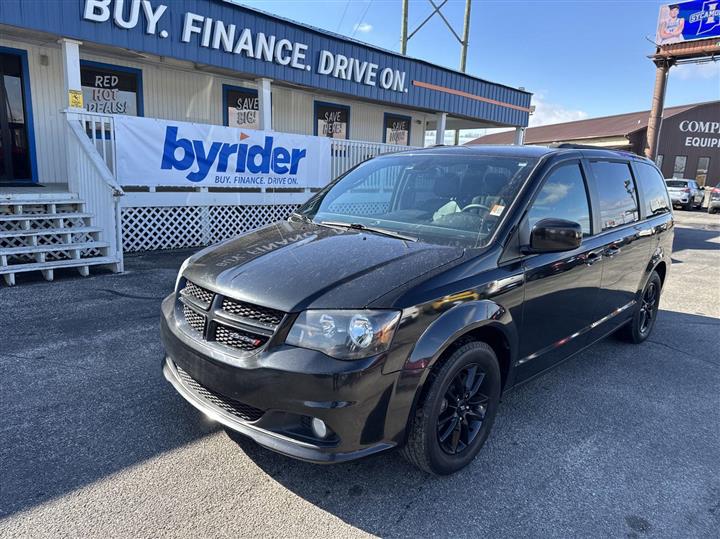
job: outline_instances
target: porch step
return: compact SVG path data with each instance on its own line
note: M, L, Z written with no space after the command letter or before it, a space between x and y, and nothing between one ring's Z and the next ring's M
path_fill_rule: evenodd
M33 246L27 246L8 248L0 248L0 258L4 255L9 256L45 252L74 251L92 249L101 249L109 247L109 243L100 241L76 243L63 243L43 245Z
M12 214L4 214L0 213L0 222L6 222L30 220L46 220L91 218L93 214L81 212L69 212L65 213L34 213Z
M0 232L0 239L36 236L58 235L88 233L98 233L102 231L101 227L86 226L81 227L54 228L46 229L34 229L22 230L4 231Z
M65 196L57 198L31 199L24 199L15 197L9 198L3 198L3 195L0 195L0 206L29 206L48 205L52 204L59 205L80 204L84 202L79 199Z
M15 284L15 274L17 273L42 270L45 279L51 282L54 278L53 270L63 268L71 268L76 267L82 276L89 276L89 267L100 265L116 265L119 261L112 257L91 257L83 259L72 259L53 261L48 261L7 266L0 265L0 273L4 278L7 285L11 286Z

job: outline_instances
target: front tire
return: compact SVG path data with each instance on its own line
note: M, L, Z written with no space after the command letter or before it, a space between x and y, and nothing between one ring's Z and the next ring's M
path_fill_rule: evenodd
M653 271L649 278L641 295L632 318L628 324L622 328L621 336L625 340L635 344L639 344L645 341L650 335L654 327L658 311L662 286L662 282L657 272Z
M423 402L408 425L408 440L400 452L410 463L431 474L446 475L456 472L469 464L475 457L485 443L495 418L501 393L501 377L498 360L492 348L484 342L470 341L456 349L438 369L430 374L426 384L430 384Z

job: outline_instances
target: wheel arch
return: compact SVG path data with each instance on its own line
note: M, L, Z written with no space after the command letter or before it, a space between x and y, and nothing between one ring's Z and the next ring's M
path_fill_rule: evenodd
M518 329L508 310L491 300L480 300L461 304L443 314L428 327L419 339L405 365L405 369L414 370L423 369L411 409L411 417L422 404L429 387L427 383L430 374L437 371L455 350L469 341L483 341L492 348L499 361L503 391L512 379L512 372L518 345Z

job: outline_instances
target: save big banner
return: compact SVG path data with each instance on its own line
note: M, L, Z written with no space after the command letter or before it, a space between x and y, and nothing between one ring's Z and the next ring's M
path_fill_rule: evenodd
M118 115L114 117L118 182L122 185L175 186L280 187L322 187L330 181L331 141L327 138L271 132Z

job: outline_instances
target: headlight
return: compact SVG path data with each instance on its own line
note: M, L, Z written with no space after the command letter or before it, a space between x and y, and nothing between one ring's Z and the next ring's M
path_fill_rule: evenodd
M192 257L188 257L182 264L178 272L175 285L175 292L177 292L179 286L180 280L184 272L190 263Z
M386 351L389 347L401 314L399 311L381 311L308 310L301 313L296 320L286 339L286 344L317 350L337 359L360 359Z

